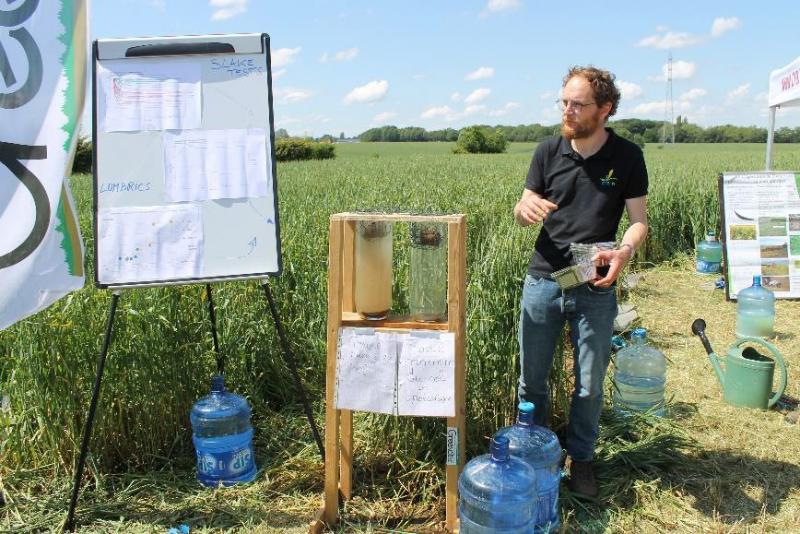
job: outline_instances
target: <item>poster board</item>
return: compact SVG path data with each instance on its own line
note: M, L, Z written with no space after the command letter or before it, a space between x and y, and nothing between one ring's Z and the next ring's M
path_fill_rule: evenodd
M726 292L727 299L734 299L740 290L750 286L754 275L761 275L763 286L773 291L777 298L800 298L800 173L791 171L753 171L724 173L719 176L720 208L722 219L723 251L725 260Z
M95 282L98 287L130 287L234 280L278 275L281 269L269 36L263 33L180 37L96 40L93 46L93 149Z

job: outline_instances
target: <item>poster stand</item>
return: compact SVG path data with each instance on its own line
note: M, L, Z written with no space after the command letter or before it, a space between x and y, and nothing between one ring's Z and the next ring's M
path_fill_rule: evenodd
M371 214L341 213L330 216L326 385L325 470L325 484L322 508L309 526L309 533L321 533L326 526L331 527L337 523L340 499L349 500L352 496L353 444L353 410L337 409L335 403L336 395L337 349L341 327L369 326L379 330L410 332L417 330L440 330L454 333L455 341L454 417L447 417L448 437L448 459L446 467L446 527L449 532L458 533L457 504L457 480L465 461L465 406L466 278L466 218L464 214L437 216L398 214ZM446 223L448 228L447 269L447 319L438 323L418 322L406 317L389 315L385 320L367 321L354 311L355 238L356 222L364 220L390 222L433 222Z

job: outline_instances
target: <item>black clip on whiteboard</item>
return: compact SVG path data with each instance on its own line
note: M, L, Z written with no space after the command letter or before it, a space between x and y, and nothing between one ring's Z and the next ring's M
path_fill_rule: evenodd
M96 40L93 45L93 214L95 285L101 288L115 288L215 282L276 276L282 271L274 146L274 122L270 51L268 34L240 34Z

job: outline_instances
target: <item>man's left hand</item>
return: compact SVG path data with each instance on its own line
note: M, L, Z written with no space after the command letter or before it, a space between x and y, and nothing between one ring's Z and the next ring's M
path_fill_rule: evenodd
M605 277L598 277L590 283L598 287L610 287L618 277L624 267L630 260L633 254L633 250L630 244L617 249L598 251L592 259L597 267L609 266L609 268Z

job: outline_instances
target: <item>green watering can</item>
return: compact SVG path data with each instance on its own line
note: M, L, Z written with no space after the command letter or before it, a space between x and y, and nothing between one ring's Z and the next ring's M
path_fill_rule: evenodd
M726 370L722 370L717 356L714 352L705 334L706 322L702 319L696 319L691 326L692 332L700 338L722 386L724 400L732 405L737 406L766 409L771 408L783 394L787 381L787 370L783 359L775 346L759 338L751 337L740 338L728 351L726 358ZM777 392L772 395L772 385L776 361L780 370L780 380ZM741 348L747 343L760 345L769 351L769 357L762 354L752 347Z

